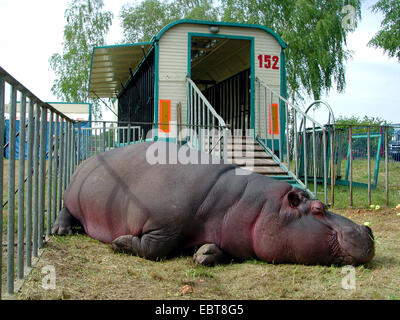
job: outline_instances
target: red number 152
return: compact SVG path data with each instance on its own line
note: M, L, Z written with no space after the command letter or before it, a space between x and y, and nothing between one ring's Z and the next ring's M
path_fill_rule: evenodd
M272 69L279 69L278 62L279 62L279 58L278 56L264 55L258 55L259 65L260 68L264 68L269 69L272 65Z

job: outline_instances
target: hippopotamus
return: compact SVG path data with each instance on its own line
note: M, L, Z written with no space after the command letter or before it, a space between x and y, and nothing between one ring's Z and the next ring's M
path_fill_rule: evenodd
M101 153L86 160L77 167L64 194L64 205L59 213L52 229L53 234L64 235L70 233L74 224L80 224L88 235L102 242L111 244L112 249L118 252L126 252L144 258L154 260L170 258L185 250L197 251L193 257L194 262L204 265L213 265L230 261L242 261L248 259L257 259L271 263L287 263L333 265L355 265L367 263L374 257L374 239L370 227L357 224L347 218L329 211L327 206L320 201L312 198L307 191L293 186L286 182L248 171L226 161L220 161L208 154L173 143L154 141L139 143ZM154 157L174 153L179 154L191 154L190 159L210 159L208 163L192 161L181 162L154 161Z

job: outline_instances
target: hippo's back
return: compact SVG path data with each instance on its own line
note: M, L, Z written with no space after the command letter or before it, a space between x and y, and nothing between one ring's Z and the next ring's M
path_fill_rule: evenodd
M76 170L64 195L64 204L71 214L81 222L88 235L104 242L110 242L118 236L126 234L139 235L166 225L170 225L176 228L184 228L191 222L191 218L196 212L209 191L223 173L235 168L228 164L217 165L179 164L154 164L145 157L149 147L156 143L160 146L170 145L161 141L140 143L108 151L92 157L83 162Z

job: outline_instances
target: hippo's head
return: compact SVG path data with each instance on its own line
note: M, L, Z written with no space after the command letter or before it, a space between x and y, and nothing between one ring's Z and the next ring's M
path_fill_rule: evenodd
M371 229L366 226L359 225L348 219L332 212L328 211L326 206L318 200L312 200L305 191L295 188L285 194L283 201L282 206L279 212L279 218L281 231L286 235L286 241L285 245L288 250L287 260L298 263L311 264L319 264L356 265L366 263L372 260L375 252L374 247L374 238Z

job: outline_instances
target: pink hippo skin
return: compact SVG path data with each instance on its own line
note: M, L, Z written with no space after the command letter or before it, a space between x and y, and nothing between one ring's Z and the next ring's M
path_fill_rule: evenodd
M64 195L64 205L55 222L51 233L61 235L69 233L75 223L81 224L88 235L103 242L112 243L113 250L130 253L149 259L162 259L178 254L180 250L202 246L194 255L194 261L208 266L233 260L258 259L273 263L330 264L362 264L371 261L374 255L374 243L371 229L357 224L346 218L331 212L320 201L310 199L308 193L287 183L254 173L243 175L236 174L243 169L231 164L161 164L148 161L148 155L164 156L167 145L179 152L190 150L192 156L213 159L206 154L174 144L159 141L140 143L106 152L87 159L76 170Z

